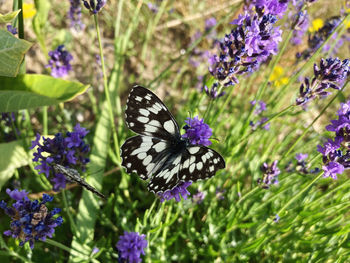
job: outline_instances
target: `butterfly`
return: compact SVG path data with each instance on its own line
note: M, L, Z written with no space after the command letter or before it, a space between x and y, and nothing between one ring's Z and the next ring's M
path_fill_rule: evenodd
M64 175L71 181L73 181L84 187L86 189L97 195L102 198L105 199L105 196L96 189L86 182L80 175L77 170L70 168L68 168L58 164L53 164L54 169L56 173L60 173Z
M225 168L225 162L222 156L214 150L204 146L191 144L187 138L182 138L180 132L179 127L175 119L171 113L161 100L151 91L141 86L135 86L130 93L126 105L125 118L127 126L138 135L127 139L121 147L122 166L125 167L128 173L137 173L143 181L149 179L148 188L149 192L160 193L174 189L180 182L192 182L209 178L215 175L216 171Z

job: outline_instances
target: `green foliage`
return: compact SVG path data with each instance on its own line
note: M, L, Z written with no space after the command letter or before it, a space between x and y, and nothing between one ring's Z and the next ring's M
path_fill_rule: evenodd
M21 10L16 10L18 11L14 11L3 15L1 13L0 16L0 24L3 23L9 23L13 21L17 16Z
M12 34L4 30L0 30L0 76L15 77L18 73L20 66L25 54L29 49L33 45L29 42L15 37Z
M0 81L2 84L0 88L0 112L8 112L17 111L21 109L28 109L43 106L48 106L71 100L75 97L84 92L90 86L77 82L69 81L44 75L30 74L26 74L24 75L20 75L15 78L4 77L0 77Z

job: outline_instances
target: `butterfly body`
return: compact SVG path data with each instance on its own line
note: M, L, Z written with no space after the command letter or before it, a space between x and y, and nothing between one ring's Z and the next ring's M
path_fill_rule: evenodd
M161 193L174 188L181 182L202 180L210 177L214 175L216 171L225 167L225 162L221 155L215 151L205 146L191 144L189 139L182 137L177 123L171 113L163 103L154 93L143 87L139 86L135 86L130 93L127 102L125 114L126 123L130 129L139 135L127 139L121 148L121 152L122 164L128 173L137 173L142 179L146 180L150 179L148 186L149 191L156 193Z

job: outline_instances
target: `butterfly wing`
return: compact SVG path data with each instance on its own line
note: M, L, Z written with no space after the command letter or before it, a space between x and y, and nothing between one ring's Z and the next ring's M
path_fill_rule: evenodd
M170 148L169 142L155 137L145 136L139 135L130 138L125 141L121 148L122 166L125 166L127 173L137 173L141 178L145 180L149 178L156 170L158 170L168 157L169 153L168 149Z
M129 128L136 133L147 136L155 137L166 141L180 137L179 127L171 113L159 98L151 91L141 86L135 86L131 91L128 97L126 111L125 110L126 122Z
M220 154L213 150L204 146L194 145L186 147L186 150L171 160L170 164L169 164L157 174L155 174L149 183L148 186L149 191L156 193L171 190L181 182L185 182L201 180L209 178L215 175L218 170L225 168L225 162L223 158Z

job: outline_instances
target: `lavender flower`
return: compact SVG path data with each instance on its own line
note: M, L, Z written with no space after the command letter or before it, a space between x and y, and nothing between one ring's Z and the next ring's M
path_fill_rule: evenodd
M50 57L49 64L45 67L50 67L52 71L51 72L52 76L57 78L66 76L72 69L70 62L73 58L71 54L68 51L64 50L64 45L59 45L56 50L48 52Z
M308 154L298 153L300 154L296 154L295 159L299 162L301 162L308 158Z
M302 39L309 27L309 16L307 12L308 11L300 11L299 13L295 15L295 21L293 25L294 30L293 31L293 35L291 40L293 45L299 45L302 43Z
M316 98L329 96L330 92L326 91L326 89L330 88L338 90L343 86L344 82L350 73L350 60L346 59L342 61L337 58L329 58L325 60L321 58L320 67L314 64L314 76L312 80L305 78L304 83L300 87L299 96L296 100L296 105L303 105L307 103Z
M209 60L209 72L220 82L225 86L233 85L238 83L237 75L239 75L257 70L261 63L267 60L271 54L276 54L278 48L278 44L281 40L281 35L282 31L277 27L272 26L277 21L276 14L281 15L285 11L284 4L275 1L271 2L260 1L256 1L256 12L251 8L242 15L241 13L238 18L231 23L237 27L224 37L220 44L220 54L212 56Z
M212 129L206 123L205 124L203 119L199 119L197 115L196 117L192 118L194 119L189 118L184 122L188 125L186 125L182 128L186 131L182 136L183 138L187 138L191 144L208 146L211 145L211 141L208 139L211 137L212 133Z
M84 25L81 20L81 1L79 0L70 0L70 8L68 14L68 16L70 20L70 27L75 29L79 31L83 29L84 27Z
M125 230L124 235L120 236L120 238L116 246L119 252L119 257L124 260L131 263L138 263L143 261L140 257L142 255L140 254L145 255L144 249L146 248L148 244L147 240L145 240L145 236L144 234L140 235L139 234L138 232L126 232Z
M14 35L18 34L17 33L17 29L11 25L7 25L7 30Z
M65 188L66 184L66 179L64 175L56 172L52 166L53 163L62 165L65 167L74 169L84 171L85 167L89 160L86 156L90 150L90 147L83 140L88 132L86 129L77 124L74 128L74 132L67 132L65 136L58 132L53 139L42 137L43 141L43 145L39 141L41 137L38 133L36 136L36 140L32 141L31 150L37 146L38 146L37 150L34 154L33 162L39 162L41 163L34 168L39 171L39 174L43 173L54 183L53 190L57 191L61 188Z
M50 212L45 204L52 201L53 197L43 193L43 201L39 202L38 200L31 201L27 196L27 192L25 190L19 191L16 189L12 191L9 189L5 190L9 196L17 202L8 207L6 202L2 200L0 203L0 208L4 210L7 215L11 217L12 220L11 225L11 230L4 231L4 234L21 240L19 244L21 247L28 241L32 250L34 247L34 242L40 240L45 241L47 237L51 238L54 232L56 227L61 225L63 221L62 216L54 218L54 216L60 212L60 208L55 208Z
M187 200L187 196L191 194L190 193L186 188L192 184L192 182L180 182L174 189L165 191L164 193L158 193L159 199L160 197L160 202L164 202L166 200L170 200L174 198L177 202L180 202L181 200L180 193L184 200Z
M264 189L268 189L270 184L276 184L278 183L278 179L277 177L280 173L280 171L278 167L277 166L278 160L276 160L270 165L269 165L266 163L265 163L261 166L261 170L263 173L263 177L258 179L257 183L260 184L262 184L262 186Z
M324 177L330 177L337 180L337 174L342 174L345 170L350 168L350 152L348 149L348 145L350 141L350 136L347 134L350 134L350 100L345 103L341 103L340 109L337 113L338 117L336 120L331 120L331 124L325 128L329 131L334 132L335 136L334 141L330 138L323 146L319 145L317 146L318 150L323 156L323 164L322 168L324 172Z
M217 83L214 83L210 89L205 85L203 88L203 89L208 96L212 99L216 99L221 97L225 95L226 93L225 91L221 91L219 94L218 89L218 85L220 85L216 82Z
M269 130L270 128L270 123L265 124L268 120L268 118L266 117L261 117L261 119L255 122L251 121L249 123L252 128L252 130L255 130L260 127L266 130ZM259 101L256 107L255 108L254 114L259 116L262 115L263 112L267 110L266 103L263 101ZM253 107L256 103L256 101L254 100L250 102Z
M152 11L154 13L158 13L159 7L159 6L150 2L148 2L147 5L150 11Z
M220 200L226 199L225 198L223 194L227 191L224 189L222 189L218 187L216 189L216 198Z
M193 199L192 197L194 203L198 204L202 203L206 195L204 192L198 191L193 197Z
M283 17L284 14L287 9L288 5L288 0L281 0L283 1L277 0L252 0L252 4L255 5L256 8L258 13L264 14L268 13L279 17L279 18Z
M108 0L92 0L86 1L88 0L83 0L83 3L85 7L89 10L91 14L97 14L105 5L107 1Z

